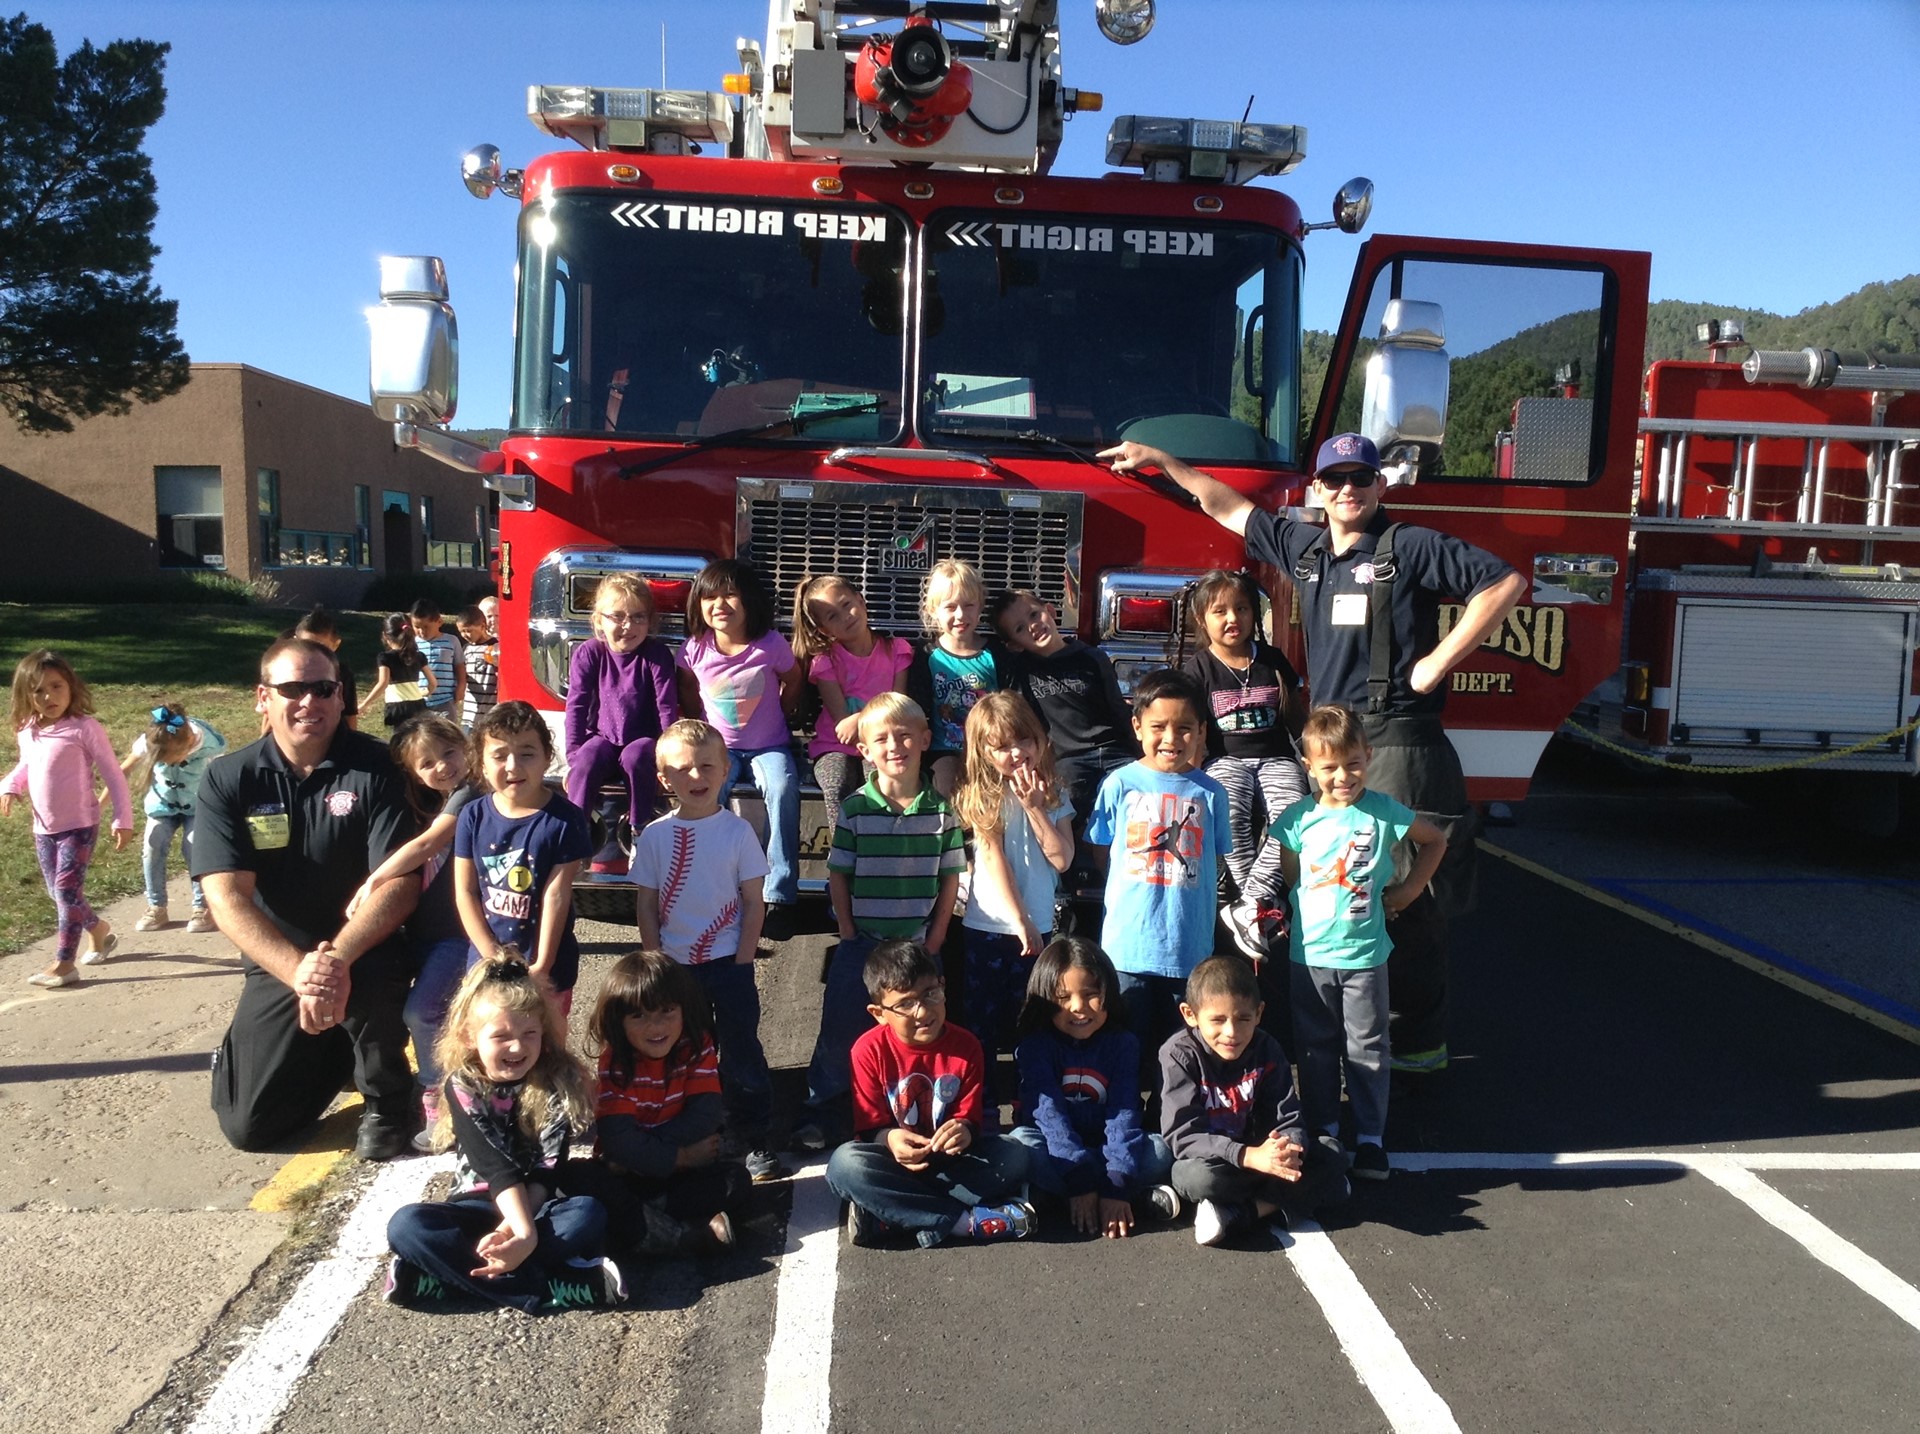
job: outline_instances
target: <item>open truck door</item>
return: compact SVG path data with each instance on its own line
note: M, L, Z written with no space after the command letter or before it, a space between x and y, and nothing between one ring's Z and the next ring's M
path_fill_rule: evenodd
M1447 725L1477 802L1522 798L1540 754L1563 720L1620 666L1650 256L1642 253L1383 235L1363 245L1304 453L1335 432L1360 431L1379 445L1389 489L1384 501L1394 517L1451 533L1498 555L1531 580L1530 595L1450 676ZM1441 609L1442 633L1459 609ZM1287 636L1298 647L1297 612Z

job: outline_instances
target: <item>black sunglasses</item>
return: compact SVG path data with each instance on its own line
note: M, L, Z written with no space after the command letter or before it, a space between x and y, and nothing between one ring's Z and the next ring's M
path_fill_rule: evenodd
M308 695L323 701L333 698L341 689L341 683L333 678L308 681L289 681L267 684L278 695L291 702L297 702Z
M1378 477L1374 471L1366 469L1339 470L1333 473L1317 475L1316 481L1331 491L1336 490L1343 486L1350 486L1357 490L1363 490L1373 487Z

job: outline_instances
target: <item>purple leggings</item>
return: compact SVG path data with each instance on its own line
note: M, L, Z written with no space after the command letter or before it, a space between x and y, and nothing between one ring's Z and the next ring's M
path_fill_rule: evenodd
M598 805L600 785L617 780L623 781L630 794L630 820L636 833L653 818L659 784L655 763L655 737L642 737L622 747L597 734L587 737L569 757L569 768L564 784L569 801L591 815Z
M75 959L81 934L96 922L96 915L84 896L84 883L98 834L98 825L55 833L35 833L35 847L44 882L57 910L57 963L72 963Z

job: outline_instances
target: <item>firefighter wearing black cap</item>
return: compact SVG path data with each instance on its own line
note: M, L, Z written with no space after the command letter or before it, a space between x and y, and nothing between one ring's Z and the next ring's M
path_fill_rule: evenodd
M1380 504L1378 451L1369 439L1351 432L1327 439L1317 452L1313 477L1328 518L1325 528L1268 513L1222 482L1160 450L1127 441L1100 454L1120 475L1158 469L1187 492L1215 522L1244 537L1248 557L1293 575L1304 629L1312 701L1349 706L1361 715L1374 751L1367 784L1401 801L1448 832L1447 857L1429 892L1394 921L1389 983L1394 1010L1390 1041L1395 1070L1428 1073L1447 1066L1445 918L1472 908L1475 815L1467 801L1464 774L1440 722L1447 676L1505 617L1527 590L1524 578L1492 554L1444 533L1393 521ZM1465 609L1443 638L1439 633L1439 607L1461 601Z

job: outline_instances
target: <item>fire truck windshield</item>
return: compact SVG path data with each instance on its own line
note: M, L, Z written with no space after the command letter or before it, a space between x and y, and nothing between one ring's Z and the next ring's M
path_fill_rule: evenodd
M873 206L573 191L528 206L521 218L520 288L513 426L521 431L614 433L681 440L767 427L770 441L793 441L777 421L801 417L802 440L888 441L901 434L906 345L905 265L907 230L902 216Z
M930 441L1040 434L1088 447L1134 437L1195 461L1289 462L1297 457L1300 253L1291 240L1272 230L1222 223L956 210L935 214L926 225L918 429Z

